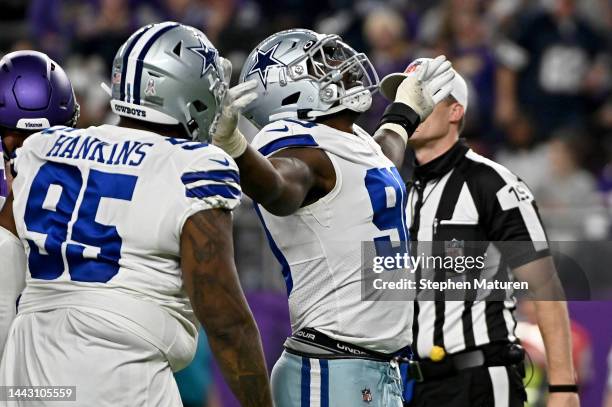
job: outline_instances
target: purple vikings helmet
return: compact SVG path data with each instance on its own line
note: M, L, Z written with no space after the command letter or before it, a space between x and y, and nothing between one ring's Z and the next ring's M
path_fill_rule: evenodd
M74 126L79 116L79 106L76 101L72 86L64 70L44 53L33 51L17 51L5 55L0 61L0 127L15 130L27 132L34 132L58 125Z
M26 134L35 132L57 125L75 126L79 115L79 106L76 101L72 86L67 76L61 67L46 55L35 51L17 51L5 55L0 61L0 138L2 131L8 129L22 132ZM0 155L0 208L8 191L2 157ZM6 148L0 148L4 158L8 161Z

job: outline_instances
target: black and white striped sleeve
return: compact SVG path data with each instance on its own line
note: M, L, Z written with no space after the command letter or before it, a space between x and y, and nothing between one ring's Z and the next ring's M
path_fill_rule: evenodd
M519 267L536 259L550 255L546 233L540 218L534 196L525 183L503 166L488 160L482 160L470 177L471 184L477 203L479 215L488 240L495 243L500 249L511 268ZM473 159L479 156L470 151L467 156ZM473 153L473 157L468 156Z

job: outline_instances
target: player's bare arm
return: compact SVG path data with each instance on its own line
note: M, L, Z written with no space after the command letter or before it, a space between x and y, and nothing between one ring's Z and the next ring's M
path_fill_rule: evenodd
M196 315L205 328L211 348L226 380L243 406L272 406L268 375L258 330L239 283L233 257L232 221L230 212L218 208L199 212L189 218L184 225L181 237L181 264L184 283Z
M243 191L255 201L261 204L269 212L279 216L292 214L301 207L314 202L332 190L335 184L335 175L332 163L326 153L319 149L307 148L293 148L280 151L268 159L253 148L249 146L242 155L235 160L240 169L241 177L241 184Z
M388 129L382 128L375 134L374 139L380 146L384 155L392 161L396 168L402 168L403 162L404 162L406 143L400 134Z
M241 186L244 192L255 201L261 204L271 213L281 216L291 214L305 204L314 202L332 189L335 183L335 174L330 160L323 151L310 148L300 148L288 149L277 153L268 159L249 145L246 139L237 128L238 117L241 111L258 96L252 91L258 84L254 81L247 81L232 88L227 92L223 105L222 112L213 136L214 143L235 159L241 174ZM228 60L221 59L226 82L229 83L232 67Z
M16 237L17 235L16 227L13 215L13 193L11 192L7 198L6 202L4 206L0 212L0 227L2 227L14 234Z

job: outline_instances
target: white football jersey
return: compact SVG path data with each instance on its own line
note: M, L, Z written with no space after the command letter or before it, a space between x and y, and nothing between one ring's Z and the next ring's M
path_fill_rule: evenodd
M288 216L276 217L258 205L257 210L265 229L272 251L281 264L287 288L292 327L294 332L305 327L314 328L333 338L380 352L394 352L410 344L413 309L411 301L362 301L361 292L361 242L390 241L408 243L409 237L405 215L407 197L405 185L393 164L382 152L378 144L363 130L354 125L354 133L345 133L325 125L295 120L280 120L265 126L252 142L252 146L267 157L284 148L316 148L325 151L333 164L336 175L336 185L326 196Z
M82 129L55 127L30 136L18 151L14 165L17 175L14 182L14 212L18 234L26 249L28 270L25 289L19 304L19 313L67 307L82 307L114 314L118 323L154 344L164 352L175 369L190 361L195 350L197 331L196 320L182 282L179 253L181 231L186 219L198 211L214 208L234 209L239 203L241 194L237 166L227 154L213 145L165 137L150 132L107 125Z
M0 358L1 358L9 328L15 316L17 299L24 287L25 279L25 256L22 244L12 233L0 226L0 332Z
M6 174L5 169L5 164L3 154L3 149L0 143L0 210L1 210L8 195L8 186Z

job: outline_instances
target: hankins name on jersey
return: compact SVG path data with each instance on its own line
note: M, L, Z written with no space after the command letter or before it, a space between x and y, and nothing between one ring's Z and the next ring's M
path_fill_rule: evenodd
M146 156L147 149L154 145L153 143L145 143L127 140L123 142L112 144L102 141L94 137L70 136L62 134L57 139L45 157L54 157L94 161L111 165L120 165L139 166Z

